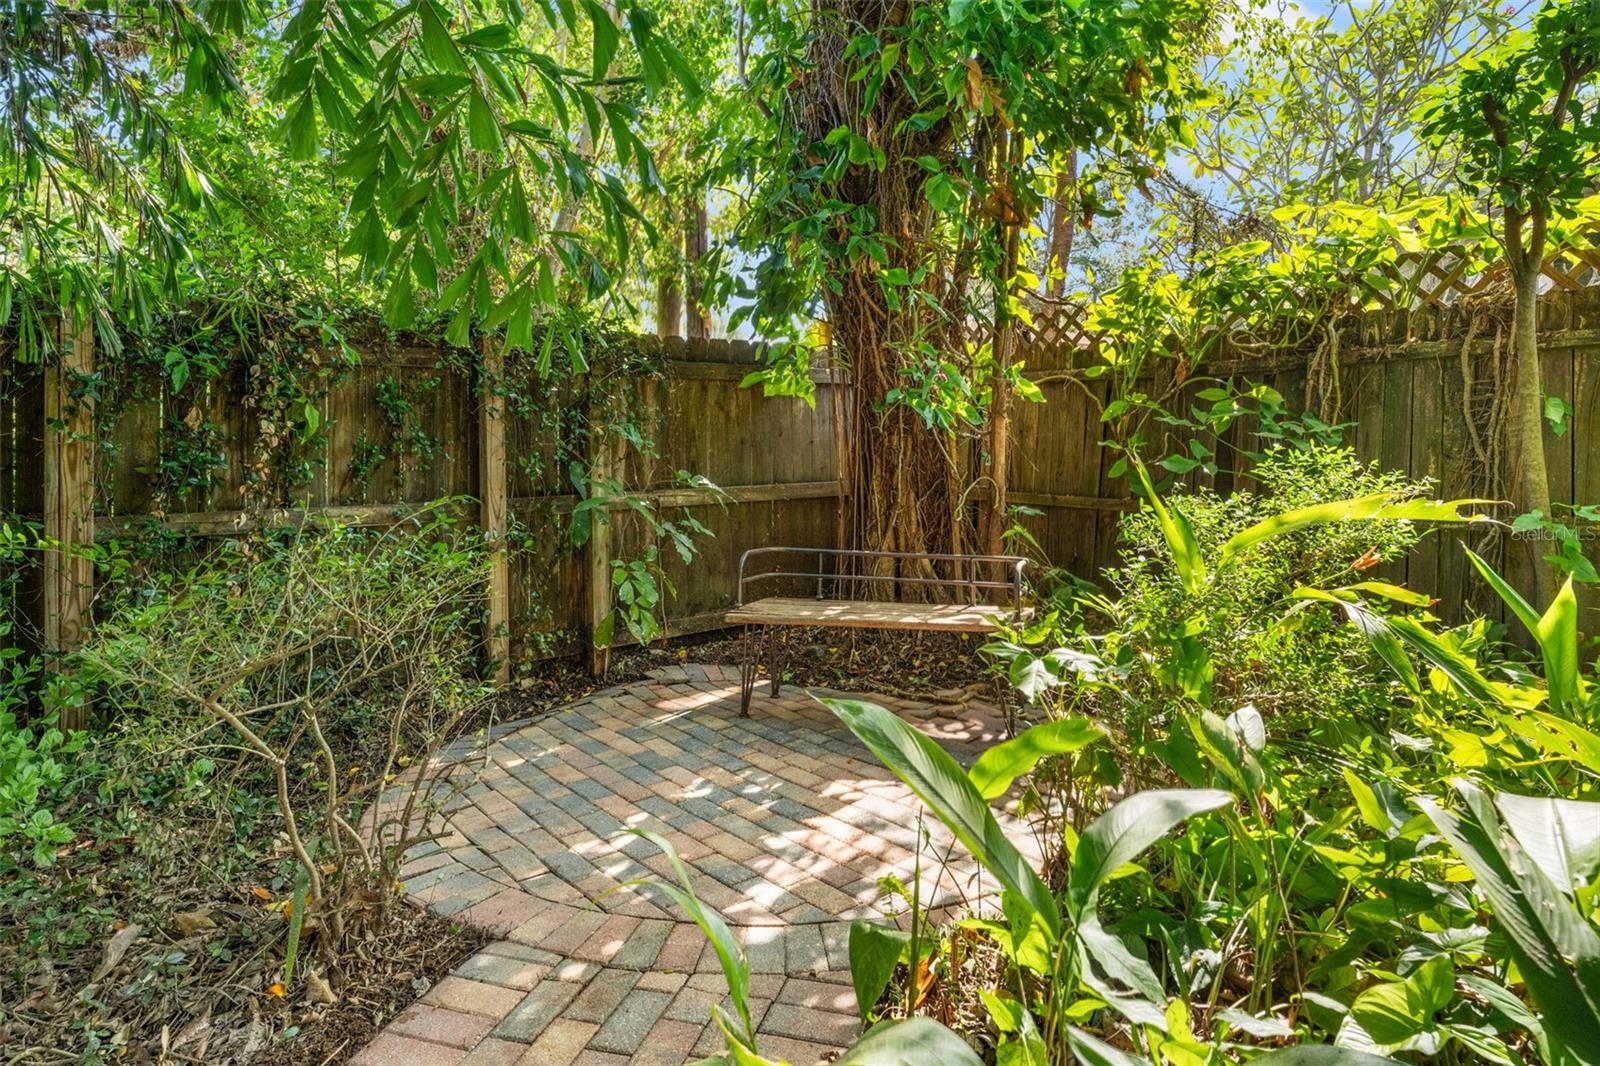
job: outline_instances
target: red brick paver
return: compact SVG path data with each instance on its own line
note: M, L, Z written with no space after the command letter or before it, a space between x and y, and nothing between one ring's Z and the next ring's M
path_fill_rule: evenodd
M890 875L912 884L919 824L932 840L923 864L923 900L934 911L981 904L988 889L969 860L940 867L934 856L951 851L949 836L822 706L800 691L772 700L761 685L749 719L739 719L736 668L688 665L658 671L656 681L612 688L535 722L496 729L487 747L452 746L458 795L446 812L442 837L410 855L405 870L411 900L501 936L425 994L352 1060L361 1066L409 1063L438 1066L680 1064L720 1050L721 1036L709 1014L715 1003L731 1010L715 952L665 894L629 883L675 875L673 866L654 845L624 830L648 828L673 842L701 900L721 911L751 962L751 1016L764 1054L807 1064L849 1043L860 1032L846 954L850 920L903 921L902 907L881 896L877 882ZM884 703L966 762L1002 735L997 719L982 706L948 707L882 697ZM1025 853L1032 850L1026 833L1002 817Z

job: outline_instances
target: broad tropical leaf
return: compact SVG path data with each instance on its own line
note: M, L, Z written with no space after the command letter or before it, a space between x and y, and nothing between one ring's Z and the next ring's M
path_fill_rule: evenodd
M1467 781L1458 779L1454 786L1468 808L1462 816L1446 810L1430 798L1416 801L1474 875L1478 886L1493 908L1495 920L1507 934L1513 959L1533 999L1543 1010L1546 1033L1553 1043L1566 1046L1582 1062L1600 1062L1600 936L1502 826L1487 795Z
M1535 631L1544 661L1550 712L1559 715L1566 714L1568 708L1582 699L1584 686L1579 659L1578 636L1578 605L1570 576L1538 622Z
M1502 792L1495 797L1495 803L1507 826L1530 857L1559 890L1569 894L1593 881L1600 868L1600 803L1518 795Z
M1228 792L1214 789L1145 790L1123 799L1102 815L1083 832L1074 856L1067 894L1067 910L1076 923L1094 913L1099 890L1117 868L1132 860L1187 817L1223 807L1234 801Z
M929 1066L936 1063L940 1066L982 1066L983 1061L960 1036L931 1018L914 1017L906 1019L884 1022L874 1027L836 1060L837 1066Z
M1275 1050L1251 1060L1252 1064L1261 1064L1265 1066L1398 1066L1397 1060L1388 1057L1341 1047L1322 1045L1302 1045L1295 1047Z
M865 1021L883 993L910 940L909 934L895 927L876 924L857 919L851 923L848 945L850 969L860 1015Z
M1168 508L1154 488L1146 469L1141 462L1135 461L1133 467L1147 502L1156 516L1173 556L1183 587L1192 595L1199 592L1207 576L1207 568L1199 545L1191 526L1181 512Z
M1415 693L1422 689L1414 666L1405 651L1404 646L1389 625L1388 619L1369 608L1361 599L1345 589L1329 591L1307 587L1294 590L1291 598L1324 602L1338 606L1360 633L1368 639L1374 650L1395 673L1408 690Z
M1151 1060L1117 1048L1082 1030L1069 1026L1067 1030L1068 1043L1074 1055L1088 1066L1150 1066Z
M1054 942L1060 939L1062 928L1061 913L1053 895L1003 832L989 808L959 764L936 743L882 707L856 700L825 699L820 701L837 715L883 764L901 778L989 872L1036 913Z
M1367 496L1313 505L1284 512L1262 521L1238 533L1223 545L1217 560L1217 566L1225 565L1244 551L1263 541L1298 529L1349 521L1417 521L1457 523L1481 520L1482 516L1460 514L1461 507L1492 502L1475 499L1451 501L1403 500L1392 493L1380 493Z
M655 879L642 879L626 882L626 886L647 885L667 893L705 933L719 960L733 1005L738 1014L737 1023L741 1028L735 1035L746 1047L754 1047L754 1033L749 1006L750 969L747 956L719 913L703 904L695 894L689 873L670 841L651 830L632 828L625 830L654 844L670 859L682 887Z
M967 775L985 800L992 800L1004 794L1018 777L1031 771L1039 761L1047 756L1074 752L1106 735L1104 729L1085 718L1073 717L1033 726L1014 738L990 748L981 755Z
M1507 582L1484 560L1469 549L1464 549L1469 559L1478 572L1506 604L1527 629L1530 634L1536 634L1539 623L1539 614L1522 596L1518 591Z

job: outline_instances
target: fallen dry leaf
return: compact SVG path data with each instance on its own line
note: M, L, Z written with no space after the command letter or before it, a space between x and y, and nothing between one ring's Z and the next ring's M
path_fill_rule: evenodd
M316 973L309 973L306 978L309 997L315 1002L327 1004L335 1004L338 999L328 982L320 975Z
M102 961L90 978L89 984L97 982L114 968L122 959L142 931L142 926L135 923L116 931L105 946Z
M173 916L173 923L184 936L190 936L203 931L217 929L217 924L207 911L193 911L191 912L179 912Z

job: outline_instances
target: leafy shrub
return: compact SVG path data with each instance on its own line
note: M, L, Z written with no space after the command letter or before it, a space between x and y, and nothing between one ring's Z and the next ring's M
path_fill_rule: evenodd
M0 874L24 850L33 865L46 868L54 863L57 847L72 840L71 828L59 820L53 808L53 794L67 782L70 758L79 755L83 742L81 736L67 737L58 727L55 709L63 701L77 697L73 686L55 679L45 692L45 679L38 660L19 647L15 622L10 615L10 601L15 592L14 568L28 557L33 541L27 531L0 520L0 589L6 596L0 607ZM45 698L43 712L37 709L41 696Z
M1422 533L1412 518L1450 518L1421 497L1428 486L1360 463L1348 449L1312 444L1302 449L1274 448L1252 472L1260 488L1223 497L1206 488L1173 492L1162 509L1149 508L1124 518L1120 532L1122 564L1106 574L1110 595L1087 595L989 648L1007 662L1011 680L1030 700L1046 700L1053 715L1085 713L1116 727L1118 747L1132 762L1099 752L1100 784L1137 788L1171 782L1168 770L1143 758L1165 739L1183 708L1216 707L1225 714L1248 705L1286 731L1338 731L1346 721L1383 718L1393 686L1368 643L1333 616L1292 609L1297 588L1332 588L1362 579L1380 560L1401 558ZM1332 500L1384 510L1285 522L1285 516L1317 514ZM1171 530L1182 527L1186 558L1178 558Z

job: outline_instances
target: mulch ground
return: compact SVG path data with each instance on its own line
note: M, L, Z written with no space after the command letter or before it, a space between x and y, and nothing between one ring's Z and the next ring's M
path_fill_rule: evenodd
M786 634L785 684L930 699L961 703L974 696L992 696L992 663L977 650L989 639L981 635L796 628ZM742 639L726 630L665 640L645 648L615 648L606 678L591 678L584 663L575 658L549 660L531 666L496 711L501 720L534 715L607 686L645 679L653 669L681 662L738 664L743 657ZM768 677L763 663L760 679Z
M397 907L393 921L342 960L343 970L327 1003L312 995L309 981L297 980L294 996L275 997L272 984L283 955L286 920L249 891L179 874L156 885L118 883L128 859L89 846L63 858L57 873L72 882L49 893L15 895L0 940L0 1061L36 1063L159 1062L305 1064L343 1062L373 1038L381 1026L488 940L482 932L409 906ZM79 919L92 936L43 954L20 943L26 929L57 914L61 923Z

